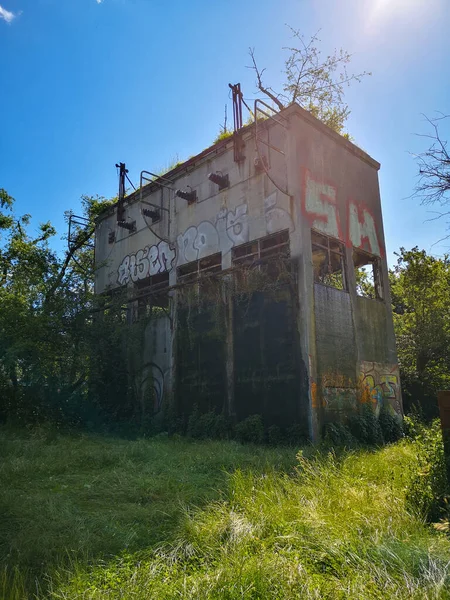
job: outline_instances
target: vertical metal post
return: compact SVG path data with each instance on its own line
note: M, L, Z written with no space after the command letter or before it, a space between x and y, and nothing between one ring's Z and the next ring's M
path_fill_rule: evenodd
M125 215L125 210L123 205L125 196L125 179L128 172L125 163L120 163L115 165L119 170L119 189L117 209L117 221L120 222L124 221Z
M232 91L233 112L234 124L234 162L240 162L245 158L243 154L243 141L239 131L243 128L242 107L242 95L240 83L238 83L233 85L229 83L229 87Z

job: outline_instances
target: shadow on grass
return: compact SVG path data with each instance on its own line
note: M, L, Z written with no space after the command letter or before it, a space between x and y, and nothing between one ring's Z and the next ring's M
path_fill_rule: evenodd
M53 571L75 563L88 566L92 562L147 552L159 544L171 541L186 507L202 506L227 492L227 473L240 469L260 473L270 470L290 471L294 466L296 450L292 448L271 448L214 441L196 442L182 438L170 439L162 437L129 441L118 438L87 435L60 435L51 430L41 429L30 432L0 429L2 456L0 467L0 567L3 571L0 587L4 599L31 597L38 587L45 590L46 581Z

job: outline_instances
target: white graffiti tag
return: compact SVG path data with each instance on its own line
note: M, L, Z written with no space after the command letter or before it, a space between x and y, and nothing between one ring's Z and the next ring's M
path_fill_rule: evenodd
M305 196L305 206L306 212L310 214L312 227L326 234L336 238L341 238L339 222L339 217L337 209L337 188L322 182L314 180L309 173L306 173Z
M170 270L176 265L181 265L207 256L219 252L225 254L230 251L233 246L248 242L249 238L248 207L244 202L233 210L223 208L219 211L214 224L209 221L203 221L196 226L190 226L185 232L178 235L176 245L176 250L163 240L157 245L153 245L137 251L136 254L131 254L124 257L118 269L118 285L125 285L131 281L134 283L147 277Z
M224 208L220 210L217 216L215 224L208 221L203 221L197 226L190 226L183 234L179 234L177 238L177 248L178 252L177 261L177 265L181 265L204 257L219 252L225 254L235 245L247 242L249 238L248 209L247 204L240 204L234 211Z
M118 270L118 281L119 285L126 285L130 280L134 283L147 277L159 273L170 270L175 257L175 251L171 248L167 242L162 241L157 245L141 249L135 254L125 256Z
M227 233L234 244L232 245L246 243L249 239L248 208L246 204L242 204L235 209L235 211L229 211L227 215Z
M277 192L275 191L267 197L264 201L266 225L266 230L268 234L271 234L282 230L287 229L291 232L294 231L294 225L290 213L277 205Z

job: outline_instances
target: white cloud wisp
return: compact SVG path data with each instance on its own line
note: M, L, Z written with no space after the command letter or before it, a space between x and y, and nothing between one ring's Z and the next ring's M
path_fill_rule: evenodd
M11 23L17 15L5 9L0 5L0 19L2 19L8 23Z

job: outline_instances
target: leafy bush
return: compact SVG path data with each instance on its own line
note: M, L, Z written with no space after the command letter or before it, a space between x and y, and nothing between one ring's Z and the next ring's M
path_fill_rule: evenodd
M201 414L196 404L193 411L188 420L187 435L197 439L225 439L229 437L231 428L229 420L223 414L217 414L213 411Z
M261 415L251 415L239 423L235 427L235 434L237 439L242 442L250 442L260 444L264 442L264 428Z
M285 440L285 437L280 427L276 425L272 425L268 427L267 433L268 441L270 445L278 445L282 444Z
M421 429L422 429L423 425L420 421L416 416L412 414L404 417L403 422L403 428L405 437L411 440L415 440L420 433Z
M445 503L445 496L449 491L446 473L443 440L439 420L435 420L430 428L416 424L416 430L417 434L414 443L417 453L417 467L409 483L406 497L408 506L429 521L436 521L441 517Z
M378 419L384 443L392 443L397 441L404 436L402 419L388 406L383 406Z
M288 444L295 446L306 445L309 441L309 437L304 425L297 423L295 423L286 429L286 440Z
M217 414L215 418L213 430L214 434L214 438L219 439L228 439L231 434L231 422L229 418L222 414Z
M347 423L348 428L351 435L356 441L363 445L373 445L378 446L383 444L383 436L379 421L373 409L370 405L363 405L360 414L350 417Z
M349 428L345 425L341 423L336 422L336 423L329 422L324 425L323 430L323 439L325 444L329 444L333 446L350 447L354 446L356 441L354 437L351 434Z

